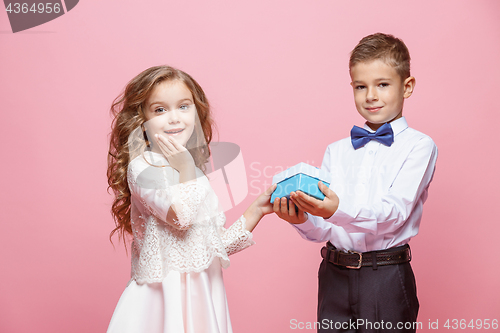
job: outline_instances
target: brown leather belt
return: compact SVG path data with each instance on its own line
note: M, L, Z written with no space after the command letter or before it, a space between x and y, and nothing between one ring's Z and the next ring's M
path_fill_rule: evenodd
M329 241L326 246L321 249L321 256L326 260L334 264L354 269L358 269L364 266L372 266L375 270L377 266L391 265L409 262L411 259L411 251L408 244L401 246L384 250L366 252L360 253L362 252L350 251L346 252L336 249Z

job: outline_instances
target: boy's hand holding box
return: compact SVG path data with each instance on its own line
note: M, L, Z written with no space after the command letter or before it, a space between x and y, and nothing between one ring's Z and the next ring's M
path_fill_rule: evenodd
M325 196L318 186L318 182L321 181L327 186L329 186L331 179L330 175L325 171L304 163L300 163L280 173L276 174L273 178L273 183L277 184L277 188L273 193L271 197L271 204L277 198L285 197L290 198L290 192L301 191L319 200L323 200Z

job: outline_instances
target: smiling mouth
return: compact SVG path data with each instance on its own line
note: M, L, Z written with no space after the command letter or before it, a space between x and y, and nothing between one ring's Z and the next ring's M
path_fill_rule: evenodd
M171 135L180 133L185 129L172 129L174 130L165 131L166 134L170 134Z
M368 108L364 108L370 112L377 112L383 108L381 107L372 107Z

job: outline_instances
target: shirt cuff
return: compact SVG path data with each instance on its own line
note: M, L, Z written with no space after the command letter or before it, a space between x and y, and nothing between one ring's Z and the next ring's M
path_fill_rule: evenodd
M315 217L312 215L308 213L306 213L308 216L308 218L304 223L300 224L295 224L289 223L298 230L304 233L305 233L314 229L315 229L316 226L313 220Z
M363 216L362 212L358 212L353 206L350 206L340 199L338 209L327 221L337 226L341 227L348 233L362 233L377 234L377 223L376 219L370 216Z
M355 220L354 216L354 212L350 211L353 209L347 203L346 205L346 201L339 198L339 204L338 208L334 214L329 218L324 220L341 227L351 223Z

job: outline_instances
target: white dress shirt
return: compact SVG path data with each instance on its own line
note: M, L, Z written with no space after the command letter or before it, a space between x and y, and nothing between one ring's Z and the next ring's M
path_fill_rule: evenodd
M316 242L330 242L339 249L363 252L385 249L405 244L418 233L424 203L428 195L428 188L433 176L437 155L437 147L430 137L409 127L404 117L390 123L394 133L394 143L388 147L374 140L355 150L352 145L350 137L334 142L328 146L321 167L332 175L330 187L339 197L339 208L330 218L326 219L308 214L308 220L302 224L294 225L303 238ZM365 129L374 132L366 124Z

